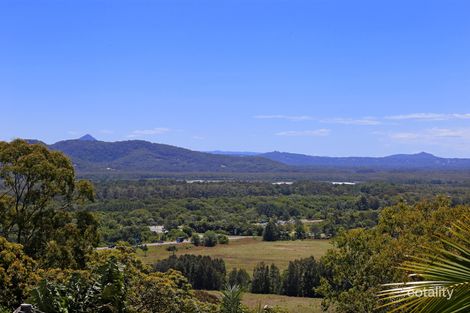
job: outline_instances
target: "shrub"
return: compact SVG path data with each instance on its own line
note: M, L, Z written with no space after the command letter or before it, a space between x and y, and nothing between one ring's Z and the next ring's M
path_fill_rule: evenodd
M218 243L221 244L227 244L229 243L229 239L228 236L219 234L217 240L218 238Z
M280 239L280 231L278 225L273 221L269 221L265 228L263 232L263 240L266 241L276 241Z
M217 235L215 232L211 231L207 231L204 235L203 238L203 242L204 246L209 247L213 247L217 245L218 241Z
M191 238L191 243L195 246L200 246L201 244L201 239L199 235L195 233L194 233Z
M9 242L4 238L0 236L0 307L3 306L12 308L17 306L21 303L28 288L38 280L38 276L35 274L36 262L24 254L22 245Z

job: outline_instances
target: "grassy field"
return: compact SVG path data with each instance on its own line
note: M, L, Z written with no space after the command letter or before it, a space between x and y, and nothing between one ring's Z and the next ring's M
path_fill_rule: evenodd
M329 242L325 240L283 241L271 242L262 241L261 238L253 238L251 237L232 241L227 245L219 245L210 248L204 247L196 247L190 244L186 244L178 245L177 255L187 254L206 255L217 258L224 259L228 271L235 267L244 269L251 273L255 265L262 261L269 264L274 263L282 270L286 268L289 261L296 259L312 256L319 259L332 246ZM157 247L150 247L146 257L140 249L139 254L145 263L153 263L170 255L165 246L159 246Z
M321 309L321 299L308 298L292 297L277 295L265 295L246 293L243 297L243 303L250 308L257 308L261 303L261 306L268 305L273 307L278 306L288 310L291 313L318 313L323 312Z
M323 312L321 309L321 299L312 298L292 297L277 295L264 295L260 294L244 293L242 300L243 304L250 308L257 308L260 304L263 308L264 305L268 305L272 307L278 306L288 310L288 312L293 313L319 313ZM216 295L220 295L220 292L214 291L209 292Z
M228 272L234 267L246 269L251 274L255 265L260 262L263 261L269 264L274 263L282 270L286 268L289 261L296 259L312 256L319 259L332 246L327 240L284 241L270 242L263 241L258 237L254 238L250 237L237 240L233 240L227 245L219 245L210 248L206 247L196 247L190 244L182 244L177 246L178 248L176 255L188 254L207 255L212 257L224 259ZM243 303L249 307L254 308L260 305L278 306L286 309L291 313L321 313L321 299L290 297L278 295L265 295L245 293L243 297ZM166 250L167 246L159 246L155 247L150 247L146 257L140 249L138 253L145 263L153 263L157 261L168 257L171 254ZM210 293L221 295L216 291L211 291Z

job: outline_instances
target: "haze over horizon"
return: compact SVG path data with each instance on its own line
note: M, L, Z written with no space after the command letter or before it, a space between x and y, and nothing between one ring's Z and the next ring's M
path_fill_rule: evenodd
M384 156L393 154L426 152L443 157L470 157L470 42L468 38L470 26L468 1L399 1L387 2L367 1L274 1L267 4L263 1L141 1L89 1L85 7L82 1L45 1L36 2L6 1L0 3L0 37L6 48L0 50L0 106L2 110L0 140L10 140L17 137L39 139L48 143L79 137L88 133L103 141L140 139L203 151L215 150L268 152L274 150L323 156Z

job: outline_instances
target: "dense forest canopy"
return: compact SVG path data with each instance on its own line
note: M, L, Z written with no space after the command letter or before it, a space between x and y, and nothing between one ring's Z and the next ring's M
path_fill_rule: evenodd
M110 243L122 240L134 242L153 237L147 227L154 225L163 225L169 230L185 225L201 233L211 230L222 231L232 235L244 235L262 234L259 225L273 219L285 221L295 219L303 219L320 221L315 226L318 232L334 235L341 229L360 227L369 228L376 224L380 209L402 202L412 204L424 199L431 199L437 195L449 196L452 205L470 203L469 183L461 182L441 183L401 184L385 182L365 182L354 185L337 185L326 182L300 181L289 184L273 184L269 182L249 182L243 181L221 182L189 182L177 180L127 180L123 181L96 181L96 201L86 206L88 210L95 211L101 222L102 241Z

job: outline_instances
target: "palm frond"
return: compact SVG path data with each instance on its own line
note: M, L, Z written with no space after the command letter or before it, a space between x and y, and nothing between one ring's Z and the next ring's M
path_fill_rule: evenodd
M410 272L410 279L419 280L410 282L386 284L382 286L387 288L377 294L384 303L380 308L389 307L389 312L432 313L453 313L470 311L470 228L467 221L456 222L449 232L450 238L441 237L440 240L445 248L433 248L419 256L413 257L398 268Z

